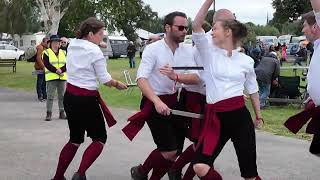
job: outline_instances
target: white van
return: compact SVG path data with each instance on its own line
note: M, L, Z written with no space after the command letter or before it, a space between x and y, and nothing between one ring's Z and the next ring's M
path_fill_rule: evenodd
M278 41L282 46L284 43L289 44L290 43L293 36L291 35L283 35L278 37Z
M103 39L103 41L107 44L107 48L101 48L102 51L105 57L116 58L118 58L122 56L126 56L127 55L128 39L124 36L111 36L105 35Z
M258 36L257 35L256 40L259 40L265 44L269 47L271 45L277 45L278 41L278 38L275 36Z

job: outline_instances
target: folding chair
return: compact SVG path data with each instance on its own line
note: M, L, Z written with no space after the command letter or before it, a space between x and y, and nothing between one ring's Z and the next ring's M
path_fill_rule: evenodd
M273 105L285 105L288 103L294 103L301 104L305 101L307 97L306 86L301 86L300 83L300 77L298 76L289 77L287 76L279 76L278 80L279 84L278 87L273 88L273 91L270 95L269 102L272 102Z
M124 70L123 73L125 78L126 84L129 88L128 89L126 93L132 93L133 89L132 87L137 87L137 83L133 82L129 72L128 70Z

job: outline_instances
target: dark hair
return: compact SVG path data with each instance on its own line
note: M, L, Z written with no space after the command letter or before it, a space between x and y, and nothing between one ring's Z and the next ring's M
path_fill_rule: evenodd
M185 13L176 11L174 12L172 12L166 15L164 19L163 25L165 28L165 25L173 25L174 18L178 16L182 17L187 19L187 17Z
M81 23L79 28L76 33L76 38L81 39L84 37L86 37L89 33L90 32L94 33L94 34L98 32L100 29L105 27L105 24L101 21L94 17L89 17L89 18L85 20Z
M236 44L240 42L245 38L247 37L248 33L247 27L243 24L236 20L221 20L222 24L222 25L224 28L225 29L231 29L232 31L233 43Z
M275 46L274 45L270 45L269 48L269 52L274 51L275 51Z
M314 25L316 22L315 16L313 11L310 11L310 12L303 14L302 17L305 21L308 21L306 22L310 25Z

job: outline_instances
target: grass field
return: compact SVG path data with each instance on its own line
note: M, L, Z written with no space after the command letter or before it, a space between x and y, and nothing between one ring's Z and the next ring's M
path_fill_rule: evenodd
M0 87L5 87L22 90L23 91L35 92L35 88L36 76L32 76L33 67L33 63L21 62L17 62L17 72L12 74L12 68L0 67ZM265 122L263 130L273 133L277 135L292 136L305 139L310 139L310 136L304 133L300 133L296 135L294 135L287 130L283 125L284 121L290 116L300 111L302 109L296 105L288 105L290 106L277 107L277 106L265 108L262 112ZM141 96L140 90L138 88L134 88L130 91L119 91L114 88L109 88L104 86L99 88L102 96L106 101L107 104L113 107L127 108L128 109L136 110L139 108L139 104ZM134 80L136 73L136 69L128 69L128 60L123 58L122 59L112 60L108 60L108 71L112 74L113 78L124 81L123 70L128 70ZM285 75L290 76L294 75L294 71L290 70L288 71L283 71L281 75ZM297 74L301 76L301 71L298 71ZM141 61L137 58L137 65ZM248 106L251 111L250 104ZM36 92L35 94L35 101L36 99Z

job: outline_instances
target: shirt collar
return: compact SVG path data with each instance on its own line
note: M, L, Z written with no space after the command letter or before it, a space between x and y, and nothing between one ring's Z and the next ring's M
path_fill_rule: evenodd
M166 48L170 49L171 52L171 49L168 45L165 40L165 38L164 38L161 40L159 41L163 41L162 42ZM175 52L177 52L179 48L180 49L182 47L182 43L179 43L177 48L176 48Z
M215 47L219 52L225 56L229 57L228 56L228 51L224 49L217 47ZM231 57L232 57L239 53L239 52L241 48L239 47L237 48L233 50L232 49L232 53Z

